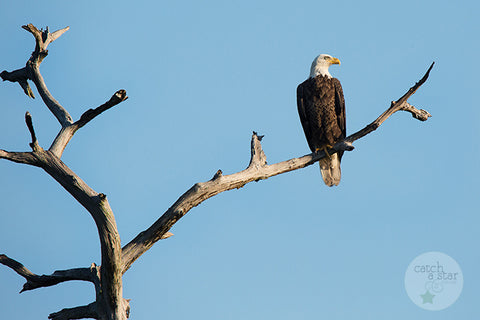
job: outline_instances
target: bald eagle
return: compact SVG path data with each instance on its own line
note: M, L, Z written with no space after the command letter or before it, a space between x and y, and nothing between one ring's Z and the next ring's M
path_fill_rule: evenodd
M315 58L312 63L309 78L302 83L297 88L297 102L298 110L302 126L309 146L312 152L325 151L328 155L319 161L322 178L327 186L339 185L341 175L340 162L344 151L329 155L327 149L346 137L345 103L342 88L339 80L331 76L328 70L331 64L340 64L340 60L326 54L321 54Z

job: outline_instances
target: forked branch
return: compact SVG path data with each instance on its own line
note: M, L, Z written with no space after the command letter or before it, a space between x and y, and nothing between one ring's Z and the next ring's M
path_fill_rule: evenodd
M124 101L128 98L125 90L119 90L104 104L94 109L90 109L83 114L79 120L74 123L69 113L53 96L48 89L39 69L41 63L48 54L47 46L64 33L69 30L69 26L50 33L48 27L45 30L36 28L33 24L21 26L35 37L35 48L25 67L11 72L3 71L0 73L0 77L5 81L17 82L28 96L34 98L34 94L28 83L28 80L33 81L37 89L45 104L48 108L61 124L62 128L49 149L55 156L61 158L63 152L69 142L77 130L85 125L90 121L103 112ZM35 146L36 141L33 141L32 135L32 142Z
M70 115L65 109L51 94L47 87L39 69L41 63L48 54L47 46L59 37L69 29L69 27L64 28L51 33L49 32L48 27L44 30L40 30L31 24L22 26L22 28L28 31L34 36L36 43L35 48L30 58L27 62L25 67L11 72L6 71L2 71L0 75L4 81L18 82L23 89L26 95L34 98L33 92L30 87L27 80L32 80L35 84L45 104L58 120L62 126L65 126L72 123L72 119Z

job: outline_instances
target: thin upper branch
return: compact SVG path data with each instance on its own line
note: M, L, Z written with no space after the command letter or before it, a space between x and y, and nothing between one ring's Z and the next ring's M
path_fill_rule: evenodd
M48 45L59 37L69 29L69 26L51 33L49 31L47 26L46 30L38 29L31 24L22 26L22 28L30 32L34 36L36 43L35 49L27 63L26 68L28 78L34 82L41 97L45 104L54 115L63 127L64 127L72 123L72 118L65 108L55 99L48 89L42 76L39 69L41 63L48 54L48 50L47 49Z
M98 107L94 109L90 109L83 113L79 120L70 125L63 127L62 128L49 149L53 154L60 158L62 155L64 150L76 131L84 126L89 122L102 113L107 110L128 99L128 97L125 90L121 89L116 92L108 101Z
M116 92L108 101L98 107L94 109L90 109L83 113L79 120L74 123L80 128L82 127L97 116L107 110L128 99L128 97L125 90L121 89Z
M266 158L261 146L261 138L254 132L252 137L251 148L251 161L245 170L229 175L224 175L219 169L212 179L206 182L197 183L180 197L155 223L146 230L140 233L123 248L123 272L127 271L133 262L165 235L171 227L191 209L207 199L222 192L242 187L249 182L262 180L277 175L302 168L310 165L327 155L322 151L270 165L266 164ZM388 109L373 122L363 129L353 134L336 144L328 153L332 154L344 150L353 151L352 142L372 132L394 113L400 110L410 111L413 115L418 115L417 119L424 120L425 111L417 109L410 105L406 105L408 98L427 80L429 73L433 66L432 64L422 79L411 88Z
M53 96L48 89L39 69L39 65L36 65L29 62L27 64L28 76L34 83L41 97L45 104L52 113L57 119L63 128L64 127L69 125L73 122L72 118L68 112Z
M425 83L434 65L434 61L428 69L424 76L413 86L401 97L397 101L393 101L390 107L384 112L374 121L361 130L351 135L344 140L351 143L359 139L375 130L387 119L394 113L400 110L404 110L412 113L413 116L417 115L416 119L423 120L421 121L428 119L428 115L425 119L424 110L419 110L408 104L407 107L407 100L417 91L419 87ZM430 114L427 112L429 116Z
M79 268L64 270L58 270L50 275L37 275L33 273L16 260L10 258L3 254L0 254L0 263L12 269L18 274L26 279L26 282L20 292L36 289L36 288L52 286L62 282L76 280L94 282L96 273L91 269L95 267L93 263L91 268Z

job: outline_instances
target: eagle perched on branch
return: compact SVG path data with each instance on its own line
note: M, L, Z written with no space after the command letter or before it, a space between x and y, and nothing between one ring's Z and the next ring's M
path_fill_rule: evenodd
M316 152L323 150L328 155L319 161L322 178L327 186L339 185L341 176L340 162L344 151L329 155L327 149L332 147L339 141L346 137L345 102L342 88L339 80L331 76L328 70L331 64L340 64L340 60L324 53L315 58L312 63L309 78L302 83L297 88L297 102L298 110L303 129L309 146L312 152Z

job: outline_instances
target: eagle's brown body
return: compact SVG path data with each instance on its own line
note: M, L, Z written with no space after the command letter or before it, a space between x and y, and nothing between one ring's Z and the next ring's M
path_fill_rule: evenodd
M312 152L314 152L327 146L332 146L339 141L346 137L345 104L342 87L338 79L320 75L313 78L309 78L298 86L297 91L297 103L299 115L308 144ZM326 157L320 160L320 166L324 182L329 186L338 185L341 175L340 166L340 162L343 152L338 152L330 157Z

